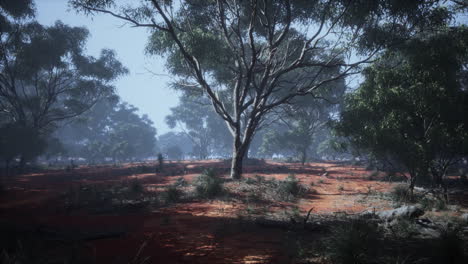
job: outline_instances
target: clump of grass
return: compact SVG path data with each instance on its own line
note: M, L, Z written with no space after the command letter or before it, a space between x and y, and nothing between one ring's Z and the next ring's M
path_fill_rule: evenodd
M143 192L144 191L144 187L140 180L137 178L133 178L128 182L129 186L128 185L130 193L138 194Z
M168 186L166 189L161 195L161 196L165 203L175 203L180 201L182 194L182 192L177 186L173 185Z
M245 183L250 185L255 184L256 184L256 180L252 178L245 178Z
M344 186L343 185L339 185L337 189L339 190L337 191L341 191L340 192L345 190Z
M435 209L441 211L447 209L447 204L445 201L445 200L438 198L434 198L424 197L419 200L419 204L421 205L424 210L428 210Z
M295 174L289 174L287 178L285 180L279 181L278 180L277 190L279 197L280 197L285 200L289 200L296 197L300 194L301 190L302 189L298 179L296 178Z
M183 187L188 185L188 183L183 177L179 177L174 184L174 185L179 187Z
M415 222L408 218L401 218L388 228L394 236L398 238L407 239L411 239L418 232L417 227Z
M376 256L378 256L378 252L381 247L381 232L377 225L361 219L353 219L346 223L340 225L331 231L333 232L326 241L326 245L328 249L329 255L333 263L349 264L362 263L372 263Z
M256 175L254 176L256 181L259 183L265 182L265 177L264 176Z
M322 184L326 182L322 179L319 179L317 183L320 184Z
M408 191L408 187L407 186L403 184L399 184L394 187L390 193L390 195L393 201L398 203L407 202L410 200L410 196Z
M376 170L373 171L368 175L367 179L371 181L377 180L379 175L379 172Z
M195 181L195 190L198 197L211 199L220 195L224 192L224 190L221 179L218 178L215 172L211 169L212 170L206 170L200 175L199 175Z

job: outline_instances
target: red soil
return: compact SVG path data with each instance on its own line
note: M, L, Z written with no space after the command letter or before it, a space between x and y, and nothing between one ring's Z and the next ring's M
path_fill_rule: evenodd
M153 173L133 175L124 174L128 166L122 168L104 167L96 168L88 167L78 168L72 172L52 171L45 173L24 175L17 177L8 184L13 187L0 197L0 221L12 222L18 225L43 226L85 232L119 229L126 231L126 235L119 238L103 239L88 243L88 253L99 263L114 263L119 260L125 263L134 258L141 247L140 257L151 257L149 263L269 263L288 262L288 256L284 252L284 231L268 228L233 227L233 218L245 209L244 205L224 201L181 203L152 212L124 215L93 215L86 212L75 212L72 216L60 210L60 195L73 185L87 183L107 183L119 181L130 176L139 178L147 186L164 186L172 183L182 176L190 183L202 169L210 167L227 168L228 164L221 161L185 161L173 165L169 168L175 172L186 168L190 173L182 175L164 176ZM336 212L356 213L374 206L378 210L386 208L386 204L362 204L357 201L370 190L388 191L393 184L366 180L365 176L371 173L359 167L334 163L312 163L304 165L268 162L261 166L246 166L244 177L251 177L255 175L284 179L290 173L295 173L300 182L308 186L313 182L317 193L300 200L298 204L300 211L305 212L314 207L313 214L330 214Z

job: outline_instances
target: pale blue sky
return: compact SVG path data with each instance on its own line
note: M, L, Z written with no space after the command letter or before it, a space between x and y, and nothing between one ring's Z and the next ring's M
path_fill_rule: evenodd
M97 15L93 17L89 17L79 14L72 10L68 10L67 0L36 0L37 14L37 18L40 23L46 25L52 25L56 20L60 20L66 24L73 26L83 26L89 29L90 36L86 45L88 55L98 56L101 49L108 48L115 50L119 59L131 72L127 75L122 77L115 83L118 93L122 99L139 108L141 114L147 114L154 122L159 135L169 131L169 129L164 121L165 116L169 113L169 108L175 106L178 101L178 97L177 93L168 87L169 78L164 76L155 76L147 71L148 69L155 73L162 74L166 74L164 67L164 59L157 57L150 57L144 54L144 50L148 36L148 32L144 29L130 27L117 19L110 16L102 15Z

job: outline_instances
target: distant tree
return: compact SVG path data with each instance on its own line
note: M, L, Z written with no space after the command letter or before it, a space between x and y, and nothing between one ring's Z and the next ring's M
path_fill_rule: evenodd
M15 158L21 155L20 167L23 167L25 162L34 158L42 153L46 147L46 140L38 134L37 130L14 123L8 123L0 127L0 157L4 160L7 172L11 163Z
M181 151L183 156L185 156L191 153L193 153L193 144L192 140L188 137L186 133L180 132L176 132L172 131L161 135L158 138L158 146L160 150L160 152L167 155L167 151L168 149L174 147L172 146L177 146Z
M99 58L84 55L84 46L89 33L85 28L71 27L59 22L49 27L43 26L34 21L34 8L31 1L19 0L21 1L0 1L0 32L0 127L14 127L34 135L37 139L46 140L47 136L57 128L63 121L80 115L89 109L100 99L113 93L115 88L110 83L127 71L115 57L115 53L110 50L103 50ZM35 156L28 152L17 151L23 148L17 144L8 146L13 152L14 148L17 156L21 156L21 164ZM22 143L21 138L9 138L10 143L15 142ZM34 152L37 156L41 152Z
M241 178L242 161L258 128L272 110L289 103L296 98L319 91L324 85L360 71L358 67L367 62L387 45L400 41L426 28L428 18L447 13L443 6L445 1L422 1L418 0L402 1L356 1L346 0L316 1L260 1L256 0L240 1L221 0L217 1L142 1L140 6L120 5L111 0L71 0L72 6L87 13L100 12L110 14L137 27L147 27L153 31L147 51L157 55L167 55L168 66L171 72L181 78L179 83L192 90L198 90L209 99L215 111L225 122L233 137L233 150L231 170L231 178ZM360 56L350 56L358 51Z
M279 118L279 123L269 129L268 136L264 137L264 141L261 148L265 153L274 154L291 154L299 159L303 166L308 159L310 153L315 151L311 149L317 139L316 136L321 130L328 130L327 124L330 118L337 115L345 89L344 80L340 82L337 81L333 82L314 96L310 95L295 99L291 104L282 107L275 113Z
M229 131L223 123L222 119L212 111L209 100L205 98L184 93L179 99L179 105L175 107L171 108L171 114L166 117L166 121L169 127L173 128L177 127L183 131L193 143L192 154L202 160L208 158L209 156L221 153L223 148L230 147L225 139L229 139Z
M437 185L443 184L442 180L448 168L468 152L468 103L467 77L468 47L468 29L464 26L460 27L444 27L433 33L415 38L395 51L389 52L365 72L365 82L353 93L348 96L338 129L342 135L350 138L354 146L368 151L378 158L392 161L404 165L410 176L410 190L413 190L416 180L431 178L433 183Z
M56 134L63 142L68 149L75 149L75 155L85 157L92 163L103 162L107 159L111 159L115 162L120 161L130 161L149 157L155 155L156 135L156 131L151 120L146 115L140 116L137 108L124 102L120 102L116 96L98 102L91 110L74 122L63 128Z
M184 154L181 148L177 145L173 145L169 146L164 149L164 153L167 155L168 159L173 160L181 160L184 158Z

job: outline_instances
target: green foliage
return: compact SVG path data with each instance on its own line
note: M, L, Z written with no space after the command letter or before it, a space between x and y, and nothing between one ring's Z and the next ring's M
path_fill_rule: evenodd
M179 177L174 184L174 185L179 187L183 187L188 185L188 183L183 177Z
M210 170L205 170L202 174L197 177L194 183L196 193L199 197L212 199L222 194L224 190L221 179L219 179L213 169L208 169Z
M102 99L115 93L114 88L111 84L115 79L129 71L117 60L115 52L111 50L102 50L98 58L84 54L86 41L90 33L85 28L68 26L59 21L50 26L45 26L34 21L34 5L32 1L22 0L18 1L1 1L0 6L0 32L3 36L0 41L2 48L0 59L0 74L4 80L0 86L0 103L1 107L0 120L1 130L9 129L13 127L21 133L8 133L8 146L2 146L4 140L0 138L0 149L7 149L9 153L0 153L1 157L8 162L12 159L21 156L23 167L25 161L31 160L46 151L47 138L52 135L63 122L81 115ZM29 133L24 138L24 133Z
M464 84L466 73L465 63L468 56L468 29L463 26L458 27L441 27L439 33L412 39L397 49L390 50L376 63L365 71L365 81L356 91L348 95L341 117L341 122L336 126L342 136L349 137L353 145L363 150L368 151L378 159L392 161L405 167L412 177L425 177L432 176L433 181L440 183L445 168L454 161L446 156L449 152L452 157L466 154L468 139L468 126L466 101L468 97Z
M138 194L144 192L144 187L141 181L137 178L132 178L129 182L129 188L130 192L135 193L133 194Z
M179 202L182 196L182 191L175 185L169 185L165 190L161 195L161 196L165 203L174 203Z
M167 125L172 128L183 125L184 129L184 134L190 138L192 143L192 154L201 160L207 159L210 154L223 155L230 147L231 141L229 133L221 118L213 111L208 99L193 95L187 92L183 94L179 99L179 104L175 107L171 108L171 114L165 117Z
M57 133L64 146L73 154L79 155L86 158L91 163L104 162L110 158L115 164L116 162L131 161L135 159L142 159L153 155L156 143L156 131L151 120L146 115L140 116L138 113L138 108L121 101L117 96L108 98L99 102L88 112L82 115L80 119L58 130ZM147 173L154 172L154 168L144 168L140 166L142 173Z
M404 184L398 184L392 189L390 193L392 200L396 202L397 203L402 203L409 202L410 200L408 186Z
M392 224L389 228L391 232L395 239L410 239L414 237L418 232L418 227L413 219L405 218L401 218L392 223Z
M335 263L349 264L362 263L373 263L374 260L382 246L380 230L377 225L360 219L354 219L335 227L332 231L332 233L326 242L329 254L334 264Z
M447 204L445 200L440 198L441 197L431 197L426 196L419 198L419 199L418 203L421 205L424 210L430 210L435 209L441 211L447 209Z
M289 174L285 180L281 180L277 182L277 189L278 197L281 199L285 200L289 200L293 199L297 197L302 193L303 189L301 185L299 180L296 178L295 174Z
M10 123L4 125L0 127L0 158L4 159L8 163L12 161L16 158L21 157L25 162L31 160L36 157L44 151L46 147L46 142L43 136L41 136L37 130L31 127L27 127L16 123Z

